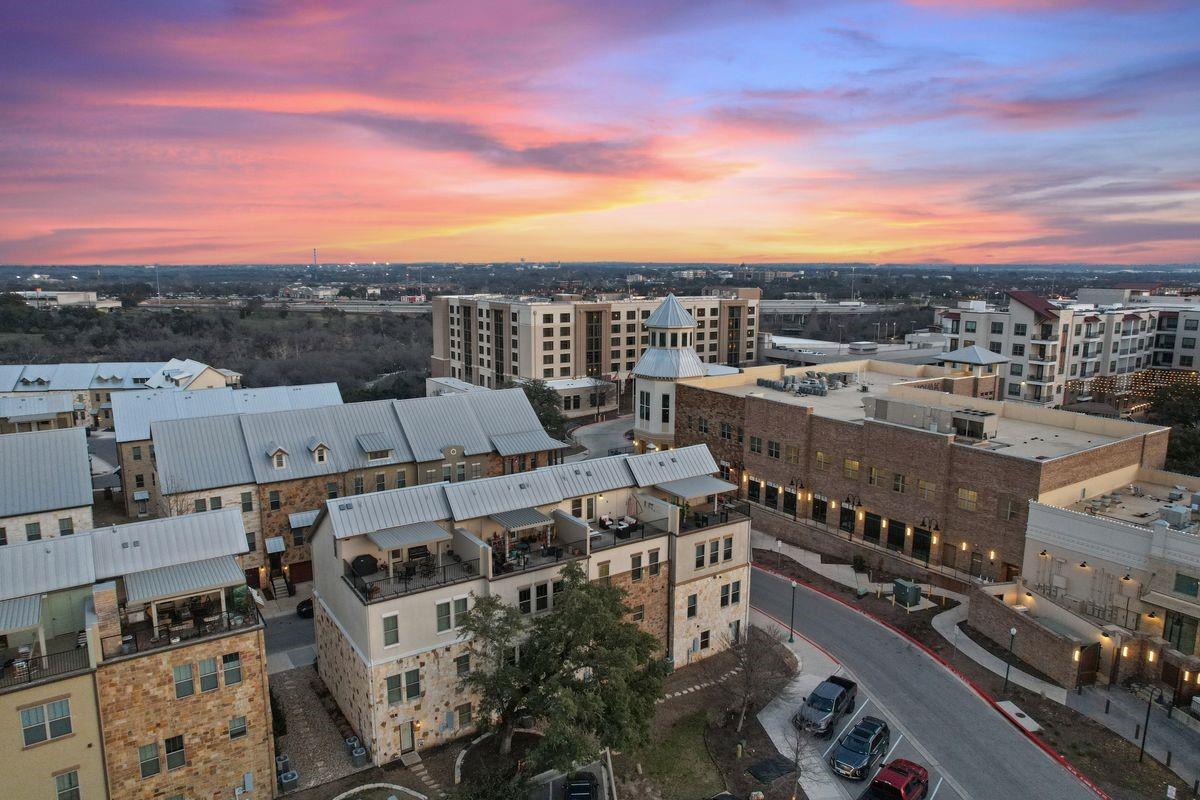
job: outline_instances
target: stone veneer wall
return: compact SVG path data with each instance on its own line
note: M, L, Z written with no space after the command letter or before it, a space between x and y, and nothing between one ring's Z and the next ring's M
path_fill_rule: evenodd
M642 577L637 583L633 581L631 572L610 576L611 583L625 592L624 602L631 608L640 604L645 608L642 622L636 623L640 629L654 636L662 649L661 655L665 655L668 633L669 588L668 579L669 568L667 561L661 561L658 576L650 575L647 567L643 564ZM632 616L626 617L632 622Z
M216 800L232 797L234 787L242 785L244 773L253 773L256 797L271 797L274 793L274 755L263 636L261 629L139 655L98 666L96 680L111 797L125 799L184 796L190 799L209 798ZM234 651L241 655L242 683L227 687L221 671L219 688L201 694L197 675L195 695L177 700L175 696L172 667L188 662L195 667L204 658L217 658ZM158 742L161 770L156 776L140 778L138 747ZM186 765L168 771L163 741L178 734L184 737ZM232 741L229 737L229 721L234 716L246 716L247 735Z
M689 582L676 585L674 591L674 663L676 668L705 659L724 650L730 632L729 627L734 620L740 620L742 637L747 635L750 603L750 565L742 564L720 572L703 576ZM740 602L721 608L720 603L721 586L729 584L736 580L741 580ZM692 651L692 641L698 640L703 630L710 631L710 647L704 650ZM687 619L687 597L692 594L697 594L697 616Z
M320 598L314 598L314 624L317 649L317 663L318 673L353 729L374 757L376 751L371 711L371 699L368 695L368 668L329 614Z

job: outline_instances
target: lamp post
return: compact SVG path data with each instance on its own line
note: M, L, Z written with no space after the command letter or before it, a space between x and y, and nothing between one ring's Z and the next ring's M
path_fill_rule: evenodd
M795 602L795 592L797 585L794 580L790 582L791 590L791 609L789 627L789 643L794 643L794 624Z
M1006 694L1008 685L1015 638L1017 634L1017 629L1014 627L1010 627L1010 641L1008 651L1008 657L1006 660L1006 667L1003 691Z
M1154 696L1155 688L1152 686L1149 692L1144 723L1142 729L1142 736L1140 744L1139 757L1139 763L1143 762L1147 738L1151 711Z

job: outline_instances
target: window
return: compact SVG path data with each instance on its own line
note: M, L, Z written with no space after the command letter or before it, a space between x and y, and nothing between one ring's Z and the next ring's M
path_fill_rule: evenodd
M375 491L380 492L386 489L386 473L376 473L375 478ZM464 465L459 464L461 470Z
M190 696L194 693L194 683L193 668L191 664L186 664L173 667L173 674L175 689L175 697L179 699Z
M998 506L998 518L1004 521L1012 521L1018 517L1020 507L1017 500L1003 496L999 501Z
M140 746L138 751L139 757L140 775L143 779L157 775L160 771L159 751L157 743Z
M1024 344L1018 343L1012 343L1012 355L1014 356L1023 357L1025 353L1025 348Z
M80 800L80 793L78 775L77 770L73 770L56 775L55 778L56 800Z
M934 499L933 498L936 486L931 482L918 479L918 494L921 499L926 500Z
M317 447L314 452L314 458L316 463L325 463L327 460L327 450L323 447Z
M403 701L403 684L401 675L391 675L386 677L386 683L387 701L389 705L394 705Z
M972 320L967 320L964 324L964 332L968 333L972 333L976 332L977 326L976 321Z
M907 477L900 473L895 473L893 477L893 491L902 494L907 492Z
M331 481L326 483L326 495L328 499L336 499L339 494L338 482Z
M720 422L720 437L725 440L730 440L732 437L732 426L726 422Z
M1173 589L1176 593L1188 595L1194 597L1200 596L1200 578L1182 573L1176 573Z
M537 584L534 588L535 606L535 611L540 612L548 610L549 606L549 584L546 582Z
M740 580L732 582L731 587L731 597L730 602L735 605L740 603Z
M709 544L709 566L714 565L718 562L720 549L720 540L713 539Z
M664 393L661 397L661 422L664 424L670 424L670 396Z
M646 391L639 391L639 409L638 414L639 420L649 421L650 417L650 393Z
M1014 323L1013 330L1013 336L1023 337L1027 335L1027 324L1023 323Z
M59 535L70 535L74 533L73 520L69 517L65 518L58 519Z
M362 475L356 475L353 480L353 493L356 495L360 495L364 493L364 479Z
M399 470L396 474L395 488L405 488L407 484L406 479L406 474L404 470ZM478 478L478 475L474 476Z
M650 550L648 554L648 571L651 576L656 576L660 574L660 569L659 552L656 548L655 550Z
M827 469L830 463L830 459L827 453L820 451L816 451L815 457L816 461L816 469Z
M24 746L28 747L43 741L56 739L72 733L69 699L64 699L20 710Z
M436 604L436 628L439 633L449 631L452 627L452 613L450 601L444 601Z
M404 676L405 698L410 701L419 698L421 693L420 674L420 669L412 669L405 672Z
M167 769L171 770L182 767L186 765L186 755L184 746L183 735L167 738L164 743Z
M697 594L690 594L687 599L687 608L686 615L688 619L695 618L697 613Z
M610 584L610 562L607 561L601 562L597 565L598 582L606 586Z
M142 448L139 446L134 446L131 448L132 458L135 461L142 461Z
M219 688L219 680L217 662L216 658L206 658L199 661L199 675L200 691L203 692L213 691Z
M383 618L382 622L383 626L383 638L385 646L390 646L398 644L399 640L398 627L398 615L393 614Z
M201 498L194 500L194 511L198 513L205 512L207 509L206 499Z
M704 567L705 563L705 547L704 543L699 543L695 545L695 568L700 569Z
M281 507L280 492L277 490L271 490L268 495L269 505L270 510L278 511Z
M1196 331L1200 326L1200 320L1194 318L1192 319L1186 319L1184 322L1184 331Z
M273 464L275 469L283 469L286 465L286 454L282 452L276 452L273 457Z
M880 486L882 481L882 473L877 467L870 467L868 471L868 484L872 486Z
M644 620L644 604L639 604L631 608L631 618L633 622L640 622Z
M253 496L251 492L242 492L240 496L241 508L242 512L248 513L253 511Z
M1003 335L1004 326L1003 322L993 321L991 324L991 333L994 335Z
M143 474L138 474L134 476L135 486L137 488L145 488L145 478Z
M701 632L700 637L700 642L699 646L701 650L709 649L710 645L710 631L706 630Z
M700 433L709 434L709 424L707 418L700 417L697 421L697 428Z
M720 606L723 608L729 606L730 584L721 585L720 592Z
M976 511L977 503L978 496L976 491L960 487L957 491L957 503L959 508L970 511Z
M768 457L775 459L779 459L780 455L780 444L776 441L768 440L768 444L767 453Z
M856 460L847 458L848 459L844 459L843 472L845 478L857 480L859 476L860 462Z
M455 711L457 718L459 727L466 727L472 725L473 713L473 707L469 702L456 707Z
M224 681L226 686L239 684L242 680L242 670L239 652L223 654L222 659L222 666L224 674Z
M631 582L640 582L642 578L642 554L635 554L631 556Z
M4 546L8 544L7 531L5 527L0 526L0 546Z
M733 557L733 550L734 536L726 536L723 540L723 552L722 561L730 561Z
M789 464L799 464L799 448L794 445L787 445L785 448L785 461Z
M456 672L457 677L464 678L470 674L470 653L464 653L464 654L457 656L455 660Z
M229 724L229 739L236 739L244 737L247 732L247 721L245 716L238 716L231 718Z
M752 453L762 454L762 440L760 436L751 435L749 438L749 451Z

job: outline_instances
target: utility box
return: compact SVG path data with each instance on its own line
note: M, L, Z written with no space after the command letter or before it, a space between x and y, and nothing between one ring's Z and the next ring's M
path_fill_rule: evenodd
M288 771L280 775L279 780L281 789L285 792L295 790L298 786L298 773L295 771Z
M916 606L921 601L921 588L919 584L905 579L897 579L894 581L893 592L896 603L908 607Z

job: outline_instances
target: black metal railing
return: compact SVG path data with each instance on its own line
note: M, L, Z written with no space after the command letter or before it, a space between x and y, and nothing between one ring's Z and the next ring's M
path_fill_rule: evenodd
M589 536L591 542L590 547L592 553L634 541L660 536L669 532L663 522L638 521L628 527L620 528L615 526L599 531L593 531Z
M686 533L735 522L749 518L749 503L745 501L722 503L715 509L690 510L686 513L681 512L680 531Z
M69 650L47 654L20 656L9 659L0 666L0 691L22 686L56 676L91 668L87 646L80 646Z
M555 545L550 545L505 559L496 559L493 564L492 577L498 579L510 574L517 574L584 557L580 554L574 554L566 547Z
M161 622L156 628L150 620L124 624L120 634L101 638L102 655L106 660L172 646L188 641L224 635L258 626L263 622L256 607L245 611L230 611L173 622Z
M364 603L370 603L476 578L480 576L480 559L471 559L439 564L434 557L426 559L412 560L394 564L392 576L358 576L349 563L343 560L344 578Z

